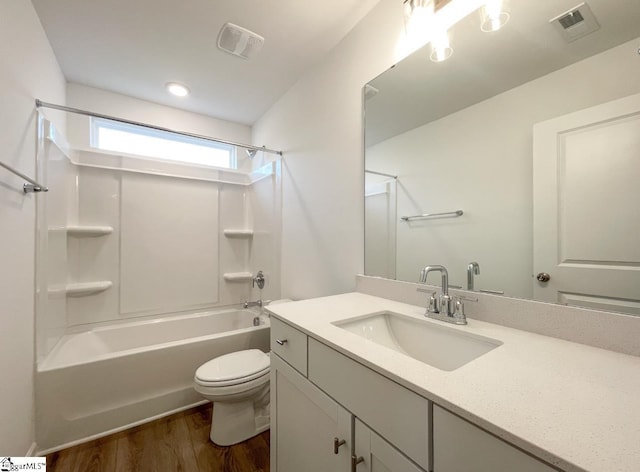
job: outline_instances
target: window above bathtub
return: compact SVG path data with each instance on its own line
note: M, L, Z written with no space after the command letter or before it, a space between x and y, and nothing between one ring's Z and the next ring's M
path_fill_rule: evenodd
M233 169L238 169L236 150L235 146L140 126L92 117L90 129L90 144L92 148L146 158L158 159L200 166Z
M281 155L260 150L245 153L246 146L208 140L137 125L118 122L99 117L70 116L69 127L73 132L73 145L67 141L46 118L43 122L43 137L57 147L73 165L110 170L117 172L129 172L247 186L275 175L279 180Z

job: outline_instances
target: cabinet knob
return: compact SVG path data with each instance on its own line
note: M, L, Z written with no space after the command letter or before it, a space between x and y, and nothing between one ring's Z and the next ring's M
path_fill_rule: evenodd
M288 342L288 340L286 339L276 339L276 343L282 346Z
M334 454L339 454L339 448L346 443L346 440L342 439L341 441L338 437L334 437L333 442Z
M358 456L352 455L351 458L351 470L352 472L356 472L357 465L363 462L364 462L364 458L362 456Z

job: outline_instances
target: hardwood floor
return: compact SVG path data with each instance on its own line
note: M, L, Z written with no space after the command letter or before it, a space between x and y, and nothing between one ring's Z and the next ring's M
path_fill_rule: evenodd
M241 444L229 447L219 447L209 441L209 434L212 409L211 403L203 406L183 412L84 444L47 455L47 471L52 472L260 472L269 472L269 430Z

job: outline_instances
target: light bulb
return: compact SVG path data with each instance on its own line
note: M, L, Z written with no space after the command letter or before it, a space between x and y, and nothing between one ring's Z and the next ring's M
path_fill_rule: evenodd
M451 57L453 50L450 45L450 43L447 31L437 31L433 36L431 42L432 50L430 58L433 62L441 62Z
M190 92L188 88L185 86L181 84L174 82L170 82L165 85L168 91L172 94L179 97L183 97L188 96Z
M413 37L420 35L424 35L428 28L432 17L434 13L434 5L432 0L405 0L404 5L404 17L405 31L408 36Z
M484 32L492 32L501 29L508 21L510 17L509 7L507 0L488 0L482 9L482 19L481 30Z

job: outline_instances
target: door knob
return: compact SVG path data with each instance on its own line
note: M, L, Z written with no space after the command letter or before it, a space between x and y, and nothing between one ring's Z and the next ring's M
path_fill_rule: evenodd
M547 282L549 281L551 277L548 273L542 272L541 272L537 274L536 279L541 282Z

